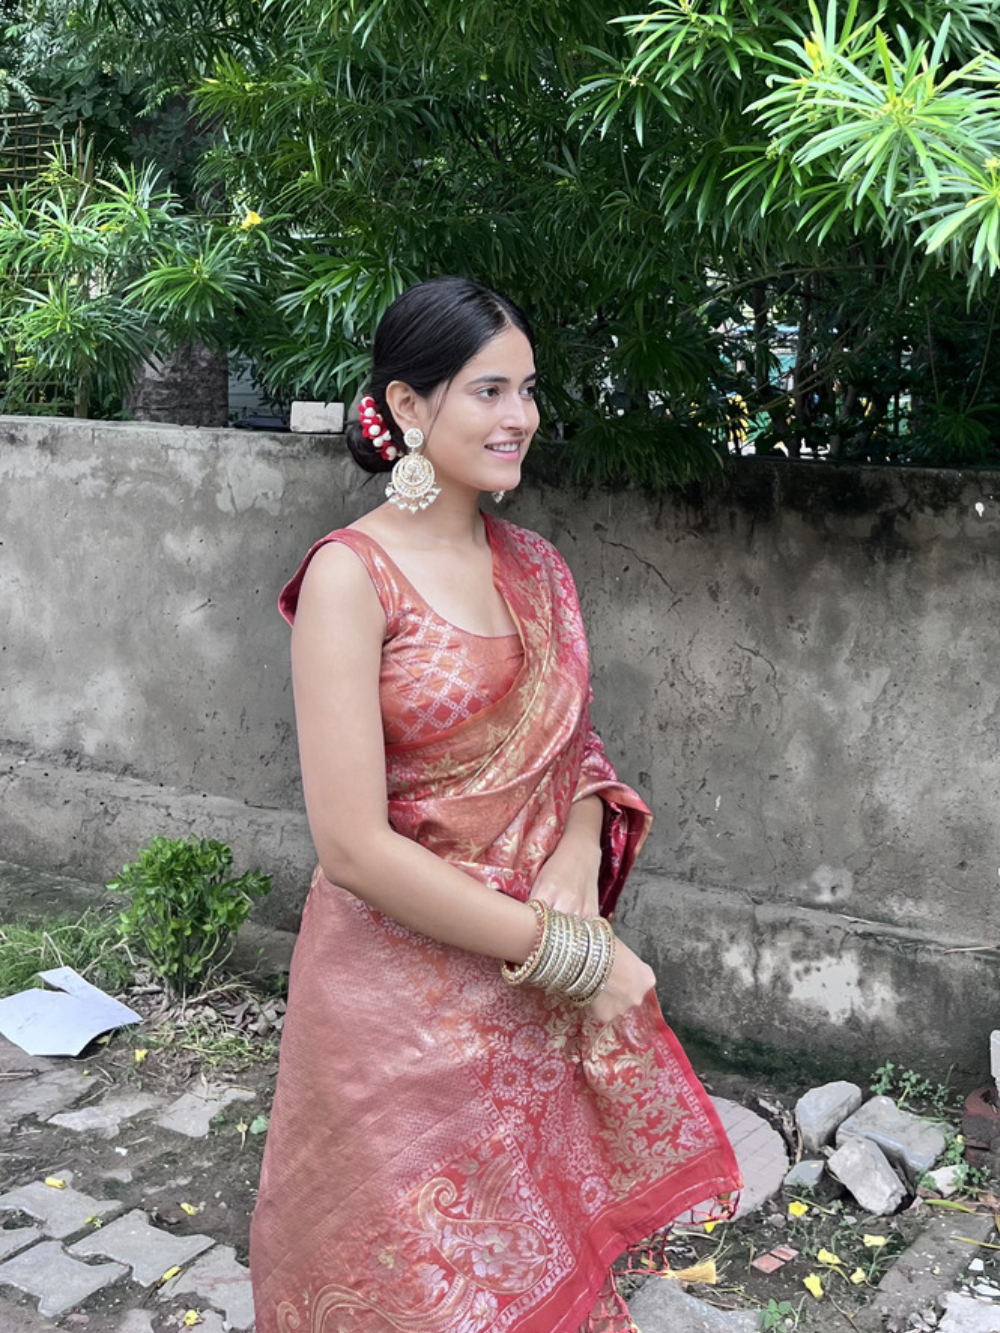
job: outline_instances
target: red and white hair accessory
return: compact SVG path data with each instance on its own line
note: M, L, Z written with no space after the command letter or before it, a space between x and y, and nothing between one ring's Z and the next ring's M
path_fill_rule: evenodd
M367 395L360 400L358 411L362 433L388 462L396 459L399 451L392 442L390 432L376 406L374 399L371 395Z

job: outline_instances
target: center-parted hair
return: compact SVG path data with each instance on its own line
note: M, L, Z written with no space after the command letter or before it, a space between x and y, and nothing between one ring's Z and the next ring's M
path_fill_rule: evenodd
M372 369L366 392L371 395L398 448L403 451L402 434L386 403L385 390L392 381L402 381L422 397L428 397L440 386L447 383L495 337L511 326L523 333L534 349L533 334L525 313L506 296L469 279L441 276L408 289L395 300L383 316L375 332ZM349 423L345 432L349 449L359 465L369 472L391 471L392 466L363 434L356 418Z

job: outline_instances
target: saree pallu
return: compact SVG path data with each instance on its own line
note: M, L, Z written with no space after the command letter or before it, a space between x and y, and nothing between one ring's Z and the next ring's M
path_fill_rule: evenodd
M623 1250L707 1199L739 1188L737 1165L716 1114L662 1017L654 993L611 1025L531 988L512 990L502 981L496 961L417 935L330 882L316 869L293 960L278 1082L250 1241L258 1333L574 1333L594 1307L611 1263ZM449 726L428 728L386 746L390 824L494 890L526 900L539 869L556 847L573 800L595 792L606 802L600 889L602 911L610 913L648 827L649 813L637 795L617 780L589 723L589 662L575 590L564 562L544 539L502 521L487 519L495 581L518 629L524 656L509 689ZM387 615L381 693L388 737L394 708L415 707L428 717L459 675L441 645L462 633L439 618L373 540L350 528L323 538L348 544L364 562ZM282 595L282 611L292 620L302 575L319 542ZM399 659L411 670L408 691L391 675Z

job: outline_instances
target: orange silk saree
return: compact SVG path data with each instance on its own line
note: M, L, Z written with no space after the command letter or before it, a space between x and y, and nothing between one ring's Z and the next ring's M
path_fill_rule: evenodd
M594 1308L611 1262L626 1248L707 1199L739 1187L735 1159L712 1107L660 1013L654 993L612 1025L602 1025L556 998L504 985L496 961L416 935L332 883L316 870L292 966L278 1082L250 1242L258 1333L575 1333ZM521 644L479 639L441 621L373 540L349 528L323 538L348 544L365 563L387 615L381 688L391 824L496 891L523 899L560 838L572 800L596 792L605 800L601 911L611 911L648 827L649 813L638 796L617 780L589 723L589 657L571 575L557 552L542 538L506 522L486 519L496 581L517 627ZM319 542L282 595L281 611L292 620L302 575ZM507 644L495 669L502 687L490 688L490 652Z

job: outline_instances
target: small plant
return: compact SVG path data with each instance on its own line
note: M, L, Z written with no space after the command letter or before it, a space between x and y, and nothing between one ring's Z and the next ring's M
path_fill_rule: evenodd
M797 1328L800 1320L802 1305L801 1300L797 1306L786 1300L779 1301L772 1297L761 1310L759 1324L760 1329L765 1331Z
M129 895L130 901L120 918L123 935L134 939L160 980L183 999L230 956L235 933L249 914L253 900L271 891L271 877L251 870L236 878L231 875L233 859L231 848L217 841L155 838L140 852L138 860L124 866L119 878L107 884L109 889Z
M966 1159L965 1150L965 1140L961 1134L955 1134L949 1139L946 1149L937 1163L938 1167L958 1167L953 1180L954 1192L961 1196L970 1196L993 1188L994 1182L989 1168L972 1166ZM925 1173L920 1179L920 1185L927 1190L935 1191L939 1188L929 1174Z
M887 1060L874 1071L870 1088L875 1095L893 1095L900 1109L908 1103L918 1103L926 1110L941 1116L945 1116L954 1100L954 1092L947 1081L935 1084L911 1068L902 1068Z

